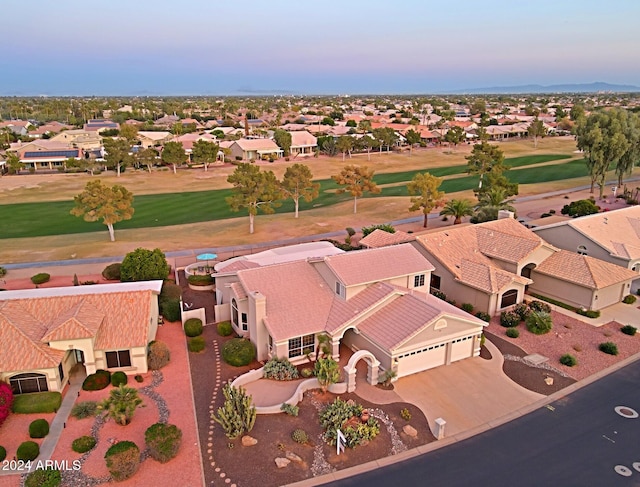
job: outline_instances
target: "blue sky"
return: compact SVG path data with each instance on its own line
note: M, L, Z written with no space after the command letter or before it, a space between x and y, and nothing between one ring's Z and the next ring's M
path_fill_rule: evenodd
M587 83L595 81L640 85L640 29L636 26L640 15L640 2L634 0L538 0L527 2L516 0L323 0L249 0L244 2L224 0L112 0L97 2L82 0L34 0L26 10L24 0L1 0L3 48L0 58L0 95L82 95L181 94L225 95L266 92L323 94L370 93L434 93L469 88L531 84Z

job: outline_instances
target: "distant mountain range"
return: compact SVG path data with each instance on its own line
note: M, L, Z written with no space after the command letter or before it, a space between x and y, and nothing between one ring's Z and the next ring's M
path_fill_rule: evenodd
M640 87L632 85L625 85L611 84L604 82L594 82L592 83L547 85L549 86L533 84L529 85L509 86L496 87L476 88L457 90L450 92L452 94L516 94L539 93L586 93L609 92L640 92Z

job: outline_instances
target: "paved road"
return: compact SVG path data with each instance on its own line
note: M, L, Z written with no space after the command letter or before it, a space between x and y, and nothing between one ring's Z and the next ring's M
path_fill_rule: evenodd
M626 406L640 413L640 363L638 361L566 397L517 420L464 441L410 460L326 485L339 486L448 486L516 486L520 487L553 485L574 486L640 486L640 418L630 419L621 416L613 409L618 406ZM614 468L618 465L626 467L628 476L619 475Z

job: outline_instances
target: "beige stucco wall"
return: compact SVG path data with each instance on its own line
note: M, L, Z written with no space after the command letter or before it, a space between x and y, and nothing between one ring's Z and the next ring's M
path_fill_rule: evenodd
M354 351L363 350L367 350L371 352L380 363L381 368L386 370L392 367L392 356L385 350L371 341L361 334L357 334L352 330L345 332L345 333L341 342Z
M101 367L96 367L96 358L94 350L94 338L82 338L84 339L65 340L50 342L49 347L59 350L72 350L74 349L83 351L84 356L84 364L87 374L91 374Z
M131 367L109 368L110 372L122 371L129 375L141 373L146 373L148 370L146 357L147 351L146 346L142 347L133 347L129 349L130 351ZM96 369L107 369L106 357L105 352L112 351L115 350L95 350L95 365ZM86 373L90 373L88 369Z
M251 292L248 297L248 319L249 337L256 347L256 357L258 361L264 361L269 359L269 342L268 344L269 334L265 326L263 321L266 316L266 297L258 292Z
M24 373L29 373L44 374L47 378L48 390L52 392L61 392L61 387L60 382L58 378L58 373L57 368L52 368L50 369L37 369L25 371L20 371L4 372L0 373L0 380L8 383L11 377Z
M626 295L630 293L630 281L627 282L610 286L599 290L594 293L594 295L591 309L595 310L599 310L617 303L621 301Z
M518 275L522 275L522 269L528 265L533 264L538 265L545 260L556 251L545 245L543 245L532 252L526 258L519 262L516 268L513 272Z
M587 309L592 309L593 293L591 289L562 281L556 278L544 275L539 273L534 269L532 275L533 284L529 286L530 291L571 305L577 307L583 307Z

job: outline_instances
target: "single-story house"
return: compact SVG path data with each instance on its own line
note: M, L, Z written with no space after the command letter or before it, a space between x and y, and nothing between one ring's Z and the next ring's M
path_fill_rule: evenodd
M245 161L258 160L264 157L271 157L278 158L283 155L283 151L273 140L264 138L251 139L241 138L241 139L234 141L229 148L233 159Z
M432 264L409 244L370 249L237 271L238 282L231 284L231 321L235 331L251 340L256 346L258 360L263 361L275 356L287 358L295 363L302 363L315 355L319 335L328 335L333 357L339 358L341 343L354 350L366 350L376 358L382 370L393 370L401 377L479 354L481 333L486 323L428 293Z
M289 132L292 140L290 150L291 155L313 155L317 149L317 138L305 130L293 131Z
M99 369L135 374L147 372L147 347L149 342L155 339L159 319L158 302L162 281L141 282L5 291L0 295L0 379L9 383L16 394L43 391L61 391L68 380L70 369L76 365L84 366L88 375Z
M139 131L137 135L137 139L139 140L142 147L146 148L163 145L164 143L172 140L174 136L170 132L166 131Z
M35 141L13 145L9 150L16 153L27 170L36 172L39 171L51 171L59 168L63 168L66 160L71 158L78 159L84 157L82 149L50 139L41 140L39 139Z
M102 139L97 131L89 131L82 129L74 129L72 130L66 130L59 133L50 138L49 140L60 144L64 144L82 149L91 150L99 149L102 145Z

